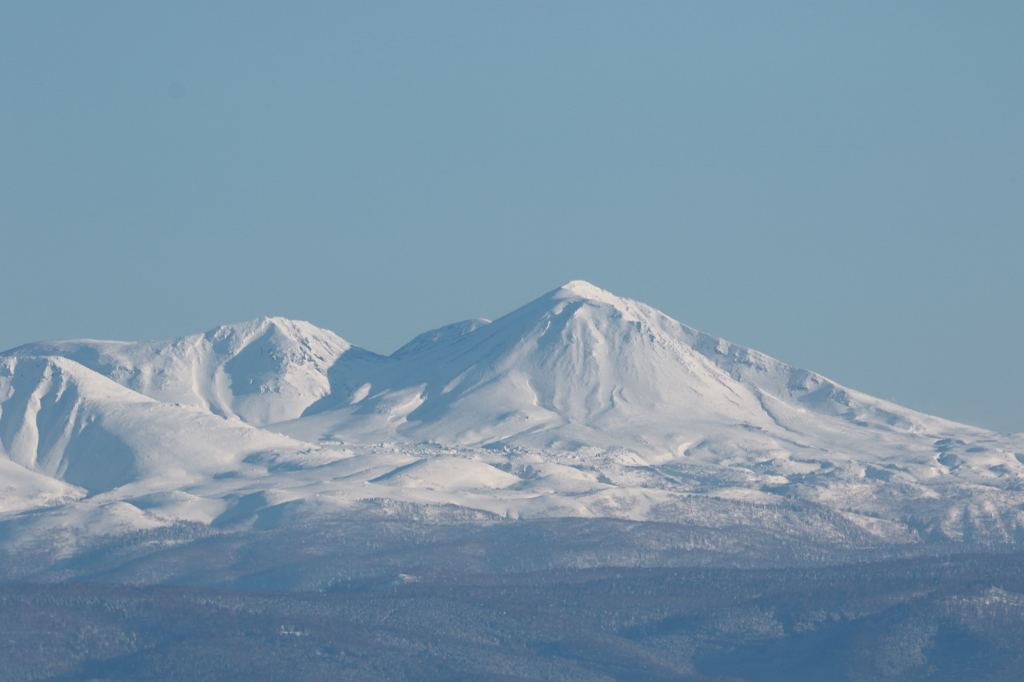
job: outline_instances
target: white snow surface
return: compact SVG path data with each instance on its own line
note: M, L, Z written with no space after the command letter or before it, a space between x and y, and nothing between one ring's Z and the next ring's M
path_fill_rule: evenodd
M1024 435L1000 434L935 418L853 391L820 376L687 327L644 304L615 296L586 282L575 280L494 321L471 320L422 334L388 358L361 349L307 323L269 317L171 341L144 343L70 341L29 344L0 355L0 524L17 522L0 543L9 550L30 537L58 537L70 547L88 537L191 520L232 529L265 522L267 509L289 510L273 516L281 524L344 514L360 501L386 499L418 505L455 505L510 519L576 516L667 521L720 528L746 525L849 544L947 541L1010 545L1024 541ZM796 512L810 508L832 515L826 524Z

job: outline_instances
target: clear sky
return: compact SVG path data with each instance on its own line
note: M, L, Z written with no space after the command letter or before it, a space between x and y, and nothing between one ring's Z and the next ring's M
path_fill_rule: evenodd
M388 353L425 329L471 317L497 317L571 279L585 279L617 294L647 302L684 323L909 407L994 429L1024 432L1024 2L1008 2L326 2L0 2L0 348L43 339L81 337L144 340L178 336L267 314L309 320L371 350Z

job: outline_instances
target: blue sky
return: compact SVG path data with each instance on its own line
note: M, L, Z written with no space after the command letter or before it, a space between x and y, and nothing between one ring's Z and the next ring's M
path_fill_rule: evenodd
M620 295L644 301L689 325L821 373L854 388L938 415L1001 430L1024 431L1024 40L1024 4L1017 2L732 3L728 2L39 3L7 1L0 11L0 347L51 338L163 339L268 314L307 320L377 352L390 352L422 330L469 317L496 317L571 279L585 279Z

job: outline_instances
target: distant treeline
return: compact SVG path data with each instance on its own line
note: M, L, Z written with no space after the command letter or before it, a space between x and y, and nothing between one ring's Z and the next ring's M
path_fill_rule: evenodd
M59 681L390 680L580 680L747 680L754 682L874 681L879 680L1020 681L1024 666L1024 554L980 554L906 559L846 566L779 569L629 568L554 570L508 575L454 573L426 570L349 581L326 592L249 592L166 586L140 587L94 583L22 584L0 587L0 678L6 682Z

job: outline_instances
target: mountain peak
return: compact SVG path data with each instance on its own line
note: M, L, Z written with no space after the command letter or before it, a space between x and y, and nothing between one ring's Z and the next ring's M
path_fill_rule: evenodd
M552 292L552 298L557 300L574 299L585 299L604 303L613 304L620 302L620 298L611 293L583 280L572 280Z
M349 345L345 341L329 330L321 329L308 322L281 317L271 317L264 316L238 323L221 325L206 332L204 336L209 339L216 340L232 337L240 339L252 339L274 331L296 340L309 337L328 338L334 343Z

